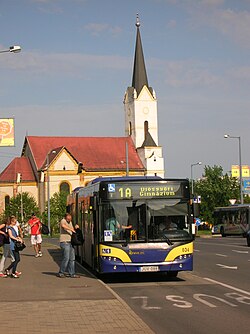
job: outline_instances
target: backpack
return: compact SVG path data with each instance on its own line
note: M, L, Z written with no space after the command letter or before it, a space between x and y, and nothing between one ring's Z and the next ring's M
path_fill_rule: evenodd
M48 235L50 233L49 230L48 226L42 223L41 224L41 233L45 235Z
M83 244L84 242L84 240L82 232L79 228L75 230L75 233L72 233L71 238L71 242L72 246L79 246Z

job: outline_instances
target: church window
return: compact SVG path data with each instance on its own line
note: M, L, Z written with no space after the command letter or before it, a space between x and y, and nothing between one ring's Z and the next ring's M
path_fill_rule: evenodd
M133 135L132 134L132 125L130 121L129 123L129 136Z
M146 136L148 132L148 121L145 121L144 124L144 137L146 140Z
M68 195L70 192L70 187L68 183L66 182L62 182L60 185L60 193L63 192L67 193Z

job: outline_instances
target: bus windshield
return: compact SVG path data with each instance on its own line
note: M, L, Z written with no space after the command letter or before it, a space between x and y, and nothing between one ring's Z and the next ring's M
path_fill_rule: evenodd
M165 241L171 239L177 239L184 235L186 239L190 236L186 230L188 230L188 204L177 199L163 200L165 199L153 199L148 200L126 200L120 201L112 200L101 205L101 217L100 221L101 241L125 241L129 242L140 241Z

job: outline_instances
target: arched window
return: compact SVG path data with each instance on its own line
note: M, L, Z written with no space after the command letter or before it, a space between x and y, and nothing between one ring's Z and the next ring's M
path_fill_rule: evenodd
M5 209L9 206L10 202L10 197L11 196L7 195L5 197Z
M132 125L130 121L129 123L129 136L133 135L132 134Z
M60 193L63 192L67 193L68 195L70 192L70 187L68 183L66 182L62 182L60 185Z
M148 121L145 121L144 124L144 139L146 139L146 136L148 132Z

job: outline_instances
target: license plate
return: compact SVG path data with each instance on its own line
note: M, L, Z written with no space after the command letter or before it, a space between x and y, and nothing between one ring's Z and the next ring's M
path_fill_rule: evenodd
M144 267L140 267L139 270L141 272L155 272L159 271L159 267L157 266L142 266Z

